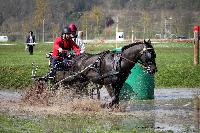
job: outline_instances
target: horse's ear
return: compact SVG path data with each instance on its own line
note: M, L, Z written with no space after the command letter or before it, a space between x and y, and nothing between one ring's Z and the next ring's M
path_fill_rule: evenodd
M151 44L150 38L148 41L149 44Z

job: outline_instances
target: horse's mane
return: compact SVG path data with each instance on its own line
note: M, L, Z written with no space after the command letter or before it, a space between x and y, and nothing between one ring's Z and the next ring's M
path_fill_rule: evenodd
M139 41L137 42L136 42L126 45L122 47L122 52L127 49L131 47L136 45L143 44L143 42Z
M107 50L102 52L96 53L84 53L84 55L92 56L97 55L102 55L103 54L113 52L109 50Z

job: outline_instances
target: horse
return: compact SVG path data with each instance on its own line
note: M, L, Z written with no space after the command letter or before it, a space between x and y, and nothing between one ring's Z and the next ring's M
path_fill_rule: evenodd
M107 104L108 107L111 107L116 104L119 104L119 98L120 90L122 87L129 74L131 69L133 68L136 63L138 63L145 69L146 69L149 74L155 74L157 70L155 58L156 58L156 54L150 40L146 41L145 40L142 42L137 42L130 44L126 45L121 48L121 52L111 51L104 51L100 53L96 54L92 54L86 53L80 56L74 58L75 62L76 62L74 68L73 66L73 71L77 72L78 76L72 80L70 80L70 83L81 81L82 87L86 86L87 83L92 82L99 85L103 85L107 86L109 85L112 87L106 87L108 92L112 99L110 103Z

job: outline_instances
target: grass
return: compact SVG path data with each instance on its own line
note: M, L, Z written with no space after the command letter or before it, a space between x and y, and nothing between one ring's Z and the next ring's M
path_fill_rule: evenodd
M191 43L169 43L161 45L167 47L162 47L155 46L156 51L157 55L157 62L158 72L156 75L156 87L159 88L165 87L169 88L174 87L178 88L181 87L189 87L193 88L196 87L200 87L200 81L199 83L200 77L200 66L194 66L193 63L193 44Z
M200 87L200 66L193 66L193 43L161 43L154 45L157 56L156 60L158 69L158 71L155 76L155 82L156 88L169 88L173 87L177 88L182 87ZM34 47L34 54L30 55L24 51L24 44L17 42L16 45L8 46L0 45L0 87L3 88L23 89L25 87L31 84L32 82L31 78L32 62L36 62L39 67L38 72L39 76L45 74L48 70L48 61L45 56L45 54L52 50L52 44L46 44L40 43ZM106 44L98 45L86 44L86 50L91 53L97 53L106 50L115 48L115 44ZM119 47L124 44L118 44Z
M29 85L32 81L31 78L32 62L36 62L39 67L39 69L38 73L41 74L48 70L48 61L45 57L45 54L49 52L47 51L51 51L51 45L42 45L42 44L35 47L33 56L28 54L30 53L26 52L25 52L24 48L25 48L23 44L17 43L17 45L9 46L0 46L0 73L1 71L0 78L0 84L1 88L11 88L20 89L24 87Z
M10 116L6 114L0 113L0 132L3 133L20 133L25 132L34 133L45 132L50 133L48 132L63 133L74 133L72 132L90 133L94 132L99 133L122 133L120 132L127 133L137 133L141 132L146 133L164 133L164 130L163 132L159 131L155 132L153 126L154 128L155 121L152 119L147 122L138 118L123 118L119 116L102 116L78 115L70 114L72 115L52 116L54 115L41 116L37 116L29 115L25 117L19 116ZM169 132L165 131L165 133Z

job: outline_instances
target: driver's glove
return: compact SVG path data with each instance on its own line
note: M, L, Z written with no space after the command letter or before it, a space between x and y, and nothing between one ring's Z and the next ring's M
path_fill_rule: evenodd
M61 53L62 52L62 48L58 48L58 52Z

